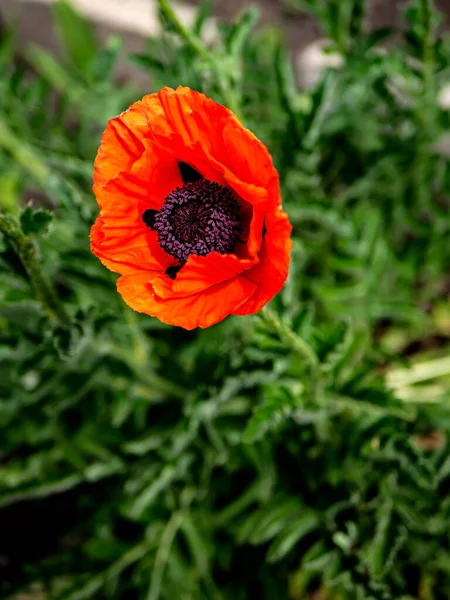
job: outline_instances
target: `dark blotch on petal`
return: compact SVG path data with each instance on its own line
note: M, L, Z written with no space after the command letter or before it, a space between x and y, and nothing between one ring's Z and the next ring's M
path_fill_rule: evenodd
M267 231L265 223L265 220L263 224L262 235L263 240L265 236Z
M199 173L191 166L184 162L178 162L178 166L184 183L190 183L198 181L204 177Z
M165 270L165 274L171 279L173 280L175 279L178 272L181 268L181 266L170 266Z
M155 218L158 213L158 211L153 209L148 209L146 210L145 210L142 216L143 221L146 226L153 230L155 225Z

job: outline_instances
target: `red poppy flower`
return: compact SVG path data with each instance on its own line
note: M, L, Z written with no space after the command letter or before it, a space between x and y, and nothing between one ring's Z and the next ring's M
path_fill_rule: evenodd
M164 322L189 329L212 326L230 314L245 315L257 312L282 288L288 273L291 244L290 237L291 227L286 214L282 211L278 177L267 149L228 109L197 92L181 87L176 90L165 88L158 93L146 96L108 124L102 138L94 168L94 191L101 211L91 231L91 250L108 268L121 274L116 286L126 303L135 310L158 318Z

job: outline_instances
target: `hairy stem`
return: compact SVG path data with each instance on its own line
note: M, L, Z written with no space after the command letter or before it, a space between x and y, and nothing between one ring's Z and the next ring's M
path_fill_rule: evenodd
M4 234L11 244L19 257L27 273L36 297L41 303L51 317L57 320L61 325L70 326L70 319L60 302L54 290L46 279L42 271L38 261L36 247L32 239L24 234L21 230L19 225L15 219L8 215L0 214L0 232Z
M224 69L221 60L211 53L199 38L181 23L170 4L169 0L157 0L162 12L177 32L180 37L200 56L208 62L214 71L216 76L217 82L227 107L231 110L238 116L240 109L238 96L229 79L224 72Z

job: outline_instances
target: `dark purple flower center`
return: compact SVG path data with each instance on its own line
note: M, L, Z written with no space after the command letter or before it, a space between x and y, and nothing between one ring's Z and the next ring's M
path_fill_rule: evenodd
M175 258L179 263L184 264L190 254L205 256L211 252L216 251L222 254L233 252L236 244L242 234L242 229L240 217L240 205L234 198L230 189L205 179L187 182L183 187L178 187L167 196L159 212L148 210L143 213L143 220L148 226L157 231L159 243L164 250Z

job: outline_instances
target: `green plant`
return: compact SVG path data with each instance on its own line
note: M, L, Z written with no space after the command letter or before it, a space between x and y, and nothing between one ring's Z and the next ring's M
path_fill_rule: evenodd
M184 84L199 89L234 109L270 148L280 174L284 203L294 226L293 262L288 284L268 310L253 318L230 318L209 330L186 333L130 311L115 292L114 278L89 251L88 234L97 208L90 190L92 163L106 120L127 107L140 93L130 85L119 86L112 77L120 43L114 39L104 49L97 46L86 22L62 1L54 12L67 55L63 64L38 47L18 58L13 35L3 35L0 47L0 248L1 285L0 328L0 588L4 599L32 587L46 599L64 600L306 598L320 588L324 599L438 599L450 597L449 492L450 379L449 352L449 161L435 146L449 128L449 115L437 105L437 95L450 69L449 41L437 38L436 15L429 0L412 0L404 37L386 53L378 47L382 34L364 29L363 2L307 2L345 60L341 69L325 73L317 90L300 92L278 30L254 28L255 12L247 11L221 30L212 46L203 42L204 6L191 30L178 22L166 0L160 1L164 35L149 41L148 53L130 58L150 73L154 86Z

